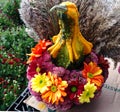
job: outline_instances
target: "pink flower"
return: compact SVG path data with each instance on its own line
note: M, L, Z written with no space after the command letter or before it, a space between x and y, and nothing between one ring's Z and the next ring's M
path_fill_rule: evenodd
M40 72L42 73L52 71L52 70L55 65L53 63L52 65L50 54L47 52L45 52L42 56L37 58L31 62L28 66L27 71L27 77L29 81L33 76L34 78L34 76L37 72L36 73L36 68L39 67L40 68Z

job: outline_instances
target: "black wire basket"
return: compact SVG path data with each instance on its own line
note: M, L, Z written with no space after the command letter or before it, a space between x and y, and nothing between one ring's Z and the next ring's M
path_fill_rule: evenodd
M13 102L9 108L8 107L7 111L11 111L24 112L24 111L31 112L39 112L41 111L37 110L34 108L25 104L23 101L28 98L31 94L30 95L29 91L27 87L22 93L15 101L16 102ZM53 111L49 109L48 108L48 112L56 112L54 111Z

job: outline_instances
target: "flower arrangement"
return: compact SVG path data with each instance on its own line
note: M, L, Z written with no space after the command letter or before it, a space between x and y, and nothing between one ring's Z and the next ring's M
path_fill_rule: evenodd
M100 95L101 91L101 89L108 76L108 67L109 69L108 61L102 56L97 54L93 49L93 45L92 43L87 41L82 35L78 26L78 20L79 14L75 5L71 2L64 2L59 5L57 5L51 8L51 11L56 10L57 10L57 14L59 18L59 20L60 32L56 35L52 37L52 41L51 39L46 40L44 39L39 40L38 44L36 44L34 48L31 49L31 53L27 55L29 55L30 56L27 62L29 64L27 70L27 78L29 82L28 86L31 93L33 95L37 98L37 100L45 102L50 109L57 110L66 110L70 108L74 105L79 105L85 103L89 103L94 99Z

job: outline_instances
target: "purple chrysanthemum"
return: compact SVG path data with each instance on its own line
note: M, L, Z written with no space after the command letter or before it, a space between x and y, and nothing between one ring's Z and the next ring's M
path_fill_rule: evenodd
M40 72L43 72L41 73L52 71L52 70L55 65L52 63L50 54L47 52L45 52L41 57L37 58L30 63L27 69L27 77L29 81L32 77L35 77L33 76L37 73L36 68L39 67L40 68Z
M31 95L35 96L35 97L38 101L42 101L42 99L40 93L38 93L32 90L31 86L31 82L29 80L28 87L29 91Z
M72 70L70 74L70 79L73 79L71 80L75 79L79 79L80 75L81 77L81 72L80 71Z
M53 110L57 110L55 109L60 110L62 111L62 112L67 110L71 108L73 106L73 102L71 100L70 101L68 97L65 97L64 102L59 104L60 105L50 104L46 104L49 106L47 107Z
M65 73L66 69L62 67L53 67L53 73L56 74L61 77L65 75Z
M97 63L98 63L98 57L95 52L91 52L89 55L88 54L86 58L85 56L85 61L86 63L90 63L91 61Z
M98 56L98 60L99 58L98 63L98 65L101 67L102 71L102 75L104 76L104 80L105 82L108 77L109 71L108 73L109 63L107 59L106 59L102 56Z

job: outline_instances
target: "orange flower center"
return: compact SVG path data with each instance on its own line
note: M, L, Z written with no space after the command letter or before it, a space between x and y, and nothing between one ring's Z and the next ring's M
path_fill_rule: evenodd
M52 92L56 92L57 90L57 88L54 84L53 86L52 84L51 89Z

